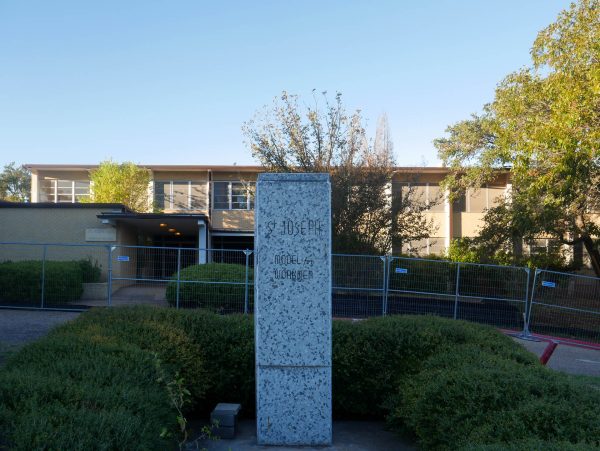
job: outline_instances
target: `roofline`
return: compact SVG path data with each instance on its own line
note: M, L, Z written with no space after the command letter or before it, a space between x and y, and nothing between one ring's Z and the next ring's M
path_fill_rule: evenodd
M247 165L243 166L233 165L151 165L141 164L137 166L149 169L153 171L226 171L249 172L257 172L263 170L262 166L255 166ZM89 170L97 169L100 165L96 164L92 165L80 164L36 164L32 163L23 165L30 170L62 170L66 171Z
M139 166L154 171L186 171L191 172L210 171L217 172L221 171L226 172L267 172L264 167L260 166L246 165L242 166L234 165L144 165L140 164ZM56 164L25 164L24 166L30 170L61 170L65 171L90 170L96 169L100 165ZM445 174L450 173L450 168L442 166L397 166L393 168L393 173L412 173ZM498 168L498 172L510 172L510 168Z
M140 213L128 211L122 213L104 212L96 216L99 218L110 219L161 219L170 218L193 219L208 219L207 215L202 213L194 214L163 213Z
M29 203L0 201L0 208L31 208L52 209L50 208L69 209L117 209L124 212L132 212L125 205L118 203L64 203L42 202Z

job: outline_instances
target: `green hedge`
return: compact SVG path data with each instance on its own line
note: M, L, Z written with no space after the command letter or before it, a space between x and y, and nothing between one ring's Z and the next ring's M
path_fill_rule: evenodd
M189 266L180 271L179 294L179 303L180 307L205 308L224 313L244 312L246 269L245 265L221 263L210 263L206 264ZM176 305L177 295L177 274L174 274L167 286L166 297L171 306ZM253 304L253 269L248 267L248 296L249 308Z
M165 380L180 378L191 395L185 411L206 414L219 402L242 402L244 415L253 415L255 400L253 317L144 307L92 310L11 357L0 373L0 426L11 449L89 449L168 449L176 444L176 415L158 368L167 375ZM600 380L574 378L543 368L532 354L490 327L439 318L407 316L369 319L361 322L333 321L333 405L335 418L362 417L385 419L392 430L415 438L423 449L510 450L545 449L588 450L600 445ZM165 430L172 434L170 439L159 433Z
M48 303L66 302L78 300L83 292L83 283L100 281L100 268L87 260L78 261L46 261L44 265L45 273L44 300ZM39 302L41 298L42 276L42 261L24 261L12 262L0 262L0 300L7 302L25 303Z
M190 395L184 412L208 412L217 402L240 401L252 412L254 395L254 350L252 318L239 315L222 316L200 311L180 311L147 307L90 310L72 322L56 329L40 341L27 346L11 357L0 371L0 449L4 442L9 449L153 449L162 450L175 448L178 436L177 415L165 384L180 378Z
M359 322L337 321L333 322L333 367L334 411L340 416L370 416L381 417L387 411L390 397L395 394L399 385L405 380L413 377L420 372L427 358L436 355L449 355L454 345L472 343L486 353L503 356L523 365L536 365L537 360L534 356L492 328L462 321L449 320L431 316L393 316L382 318L374 318Z

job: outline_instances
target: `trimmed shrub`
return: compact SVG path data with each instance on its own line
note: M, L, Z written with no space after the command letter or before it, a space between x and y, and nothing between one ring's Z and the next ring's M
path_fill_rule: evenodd
M44 265L45 273L44 300L49 303L67 302L78 300L81 296L84 282L98 282L100 277L100 269L87 260L80 261L46 261ZM16 262L0 262L0 300L7 302L39 302L41 298L42 276L42 261L20 261Z
M572 443L583 442L595 446L600 445L600 392L590 392L589 388L567 376L547 369L539 365L526 365L505 355L492 354L475 344L451 346L445 352L432 356L426 360L420 372L400 384L399 393L391 403L393 407L388 417L389 424L396 430L415 434L425 449L455 449L461 446L491 444L510 444L516 441L538 440L551 442L566 441Z
M101 277L101 268L97 261L92 262L92 260L88 258L89 259L83 259L78 262L80 266L82 272L83 278L83 283L96 283L100 281Z
M420 371L424 362L429 356L437 354L446 354L452 345L472 343L487 353L501 355L524 364L535 364L536 360L534 356L512 341L492 328L462 321L448 320L431 316L395 316L383 318L374 318L359 322L341 321L333 321L333 366L334 412L341 416L380 417L387 411L387 404L391 396L395 394L400 383Z
M161 436L162 429L175 430L176 419L165 388L159 384L154 355L129 344L104 342L73 335L68 336L57 333L25 348L11 359L0 373L0 403L4 411L0 418L0 425L10 449L167 449L171 447L170 442Z
M168 370L171 374L178 373L184 380L191 396L190 401L195 402L201 399L205 393L209 376L204 366L203 350L184 329L181 324L181 314L177 311L166 309L156 309L141 307L119 309L93 310L84 315L64 329L58 329L55 333L68 340L72 337L76 338L82 336L96 342L106 342L115 344L128 343L146 351L157 354L163 368Z
M207 264L189 266L180 271L179 296L179 305L183 307L205 308L222 313L244 312L246 267L244 265L221 263L209 263ZM175 274L167 285L166 298L171 306L176 305L177 295L177 274ZM253 269L248 267L248 297L249 307L253 302Z
M253 317L241 315L216 315L208 312L196 311L184 311L179 319L180 323L192 339L202 350L202 357L206 367L209 371L206 392L200 411L206 413L219 402L234 402L242 404L244 415L253 415L255 408L255 350Z
M246 416L253 413L255 402L254 333L252 317L237 315L223 316L203 311L178 310L147 307L132 307L92 310L10 357L0 373L0 432L0 444L11 449L169 449L175 445L177 411L165 383L182 380L181 394L189 390L190 402L184 412L207 414L217 402L241 402ZM535 357L509 338L487 326L433 317L401 317L375 318L361 322L333 321L333 404L335 417L363 417L386 418L390 429L417 438L423 449L510 450L548 449L587 450L600 446L600 384L597 379L569 377L542 367Z
M505 443L482 445L468 445L460 449L460 451L597 451L599 447L583 443L572 443L563 441L557 442L551 442L534 439L530 439L530 440L518 441L511 443Z

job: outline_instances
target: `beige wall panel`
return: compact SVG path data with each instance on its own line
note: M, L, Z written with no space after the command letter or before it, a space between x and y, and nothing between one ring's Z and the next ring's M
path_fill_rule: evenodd
M441 182L444 178L446 174L413 174L399 173L395 173L392 179L393 183L398 182L423 183L437 183Z
M153 179L157 181L169 181L173 180L190 181L208 181L208 172L180 171L153 171Z
M0 208L0 241L30 241L52 243L78 243L85 244L85 228L96 228L111 227L107 225L103 225L96 216L104 210L89 208Z
M37 173L32 173L31 176L30 198L30 202L35 203L39 202L38 189L38 178Z
M446 221L447 221L445 213L439 213L429 212L424 214L427 219L432 219L434 223L434 228L431 234L439 237L443 237L446 229Z
M474 189L469 189L468 192L469 199L468 200L468 211L471 213L482 213L487 207L487 196L488 192L487 188L481 188L476 190Z
M47 259L60 261L71 260L89 259L100 266L102 273L102 281L106 280L108 261L108 254L105 245L111 243L91 242L85 242L85 228L103 229L111 226L101 224L96 216L102 212L98 209L73 209L59 208L55 209L37 208L0 208L0 241L52 243L83 244L87 246L47 246ZM11 245L7 246L0 245L0 261L11 260L15 261L32 259L38 260L42 258L42 246Z
M227 230L254 231L254 211L242 210L215 210L212 212L211 223L213 229Z
M505 196L506 189L505 186L490 186L488 189L488 200L489 208L493 208L493 207L498 205L499 203Z
M90 175L88 171L65 171L43 170L38 170L38 180L47 179L74 180L90 180Z
M473 237L478 235L480 229L483 224L484 213L453 213L453 238L468 237Z
M212 172L212 181L254 181L257 179L258 173L236 172Z

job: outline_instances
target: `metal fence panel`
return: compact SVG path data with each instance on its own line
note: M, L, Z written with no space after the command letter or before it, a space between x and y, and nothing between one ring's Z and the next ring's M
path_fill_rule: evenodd
M108 247L100 245L41 243L0 243L0 307L57 309L66 310L83 310L93 305L106 305L108 301Z
M498 327L522 331L525 327L525 315L527 307L529 276L529 268L465 263L460 263L459 274L457 319L462 319L492 325Z
M389 257L388 272L388 305L387 314L430 314L447 317L454 317L457 275L457 267L455 263L446 261L400 257Z
M248 313L253 311L253 269L250 263L252 252L239 250L213 250L181 249L181 271L173 276L167 288L167 300L171 306L182 308L205 308L222 313ZM214 265L205 266L200 262L210 262Z
M169 247L129 246L115 246L112 257L112 283L116 290L113 296L114 302L118 304L143 302L182 308L206 308L223 313L251 312L253 307L253 277L251 251L233 250L221 250ZM204 266L205 262L215 264Z
M44 285L43 276L43 266L45 246L41 245L32 245L0 243L0 305L7 307L43 307L43 289ZM14 281L14 270L19 272L19 281Z
M431 314L493 325L499 327L600 342L600 278L537 269L533 278L527 268L452 262L439 260L400 257L333 254L332 259L332 314L337 317L360 318L390 314ZM254 256L252 250L227 250L94 244L18 243L0 242L0 307L83 310L91 306L150 304L180 308L206 308L223 313L252 313L254 304Z
M600 278L543 270L536 270L532 292L529 316L529 328L531 332L542 334L600 342Z
M44 274L44 289L43 308L49 308L82 310L92 306L106 306L108 302L108 247L99 245L46 245L45 250L45 258L43 262ZM76 272L70 270L75 264L80 271Z
M380 316L384 314L385 292L385 274L386 258L378 256L352 255L333 254L332 259L332 308L334 317L353 318L363 318L373 316Z

